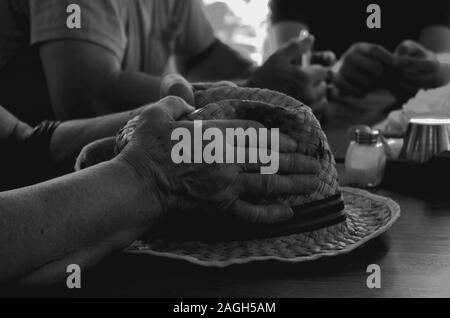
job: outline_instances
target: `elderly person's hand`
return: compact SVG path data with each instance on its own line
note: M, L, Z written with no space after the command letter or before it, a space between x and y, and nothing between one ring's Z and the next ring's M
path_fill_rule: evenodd
M186 101L190 105L195 105L195 91L199 91L218 88L229 87L237 87L237 84L229 81L209 82L194 83L192 84L185 78L179 74L169 74L164 77L161 84L160 91L160 98L162 99L168 96L177 96L181 98Z
M319 184L316 175L319 170L319 164L313 159L294 153L297 147L296 143L287 136L280 135L280 175L260 175L258 165L232 164L175 164L171 157L172 148L176 143L170 139L174 128L181 127L189 129L193 136L194 123L187 121L176 121L195 110L182 99L172 95L147 108L141 115L132 139L118 158L132 168L151 193L158 197L163 213L192 209L215 208L221 212L230 213L246 221L269 223L282 221L290 218L293 214L292 208L283 204L268 205L259 205L247 202L243 198L249 196L274 196L286 194L305 194L315 192ZM204 128L217 127L224 132L226 128L241 127L245 129L250 127L261 128L260 124L254 122L236 120L232 121L204 121Z
M381 46L368 43L357 43L350 48L344 55L341 60L342 64L336 77L335 82L341 96L349 95L357 97L363 97L367 94L377 89L388 88L388 79L397 67L397 61L394 55Z
M435 53L428 50L420 44L410 40L406 40L398 46L395 53L398 60L399 69L393 86L391 89L392 93L398 98L402 100L406 100L413 97L421 89L435 88L438 84L438 76L440 64Z
M247 85L253 87L261 87L270 89L285 93L309 105L313 105L320 102L326 98L327 88L327 81L329 74L329 69L321 65L317 64L301 67L302 56L306 53L311 50L314 40L311 36L305 39L293 41L289 42L272 55L252 76ZM331 64L333 63L331 54L327 53L321 55L313 54L312 61L320 59L325 64Z

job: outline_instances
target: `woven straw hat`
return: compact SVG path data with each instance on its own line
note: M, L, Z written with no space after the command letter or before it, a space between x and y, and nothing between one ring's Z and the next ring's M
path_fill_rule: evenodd
M318 159L321 165L319 189L311 195L270 198L260 198L265 202L284 202L293 207L295 214L293 220L273 225L251 225L239 223L224 216L211 213L198 213L178 215L164 221L147 236L127 249L127 252L148 254L186 260L199 265L220 267L260 260L276 260L290 262L300 262L349 252L373 238L388 230L400 215L400 207L390 199L373 195L364 191L348 188L340 189L334 158L324 133L310 109L298 101L283 94L267 90L224 87L197 92L195 96L197 111L184 119L191 120L247 119L261 122L266 128L279 128L281 132L294 138L299 143L298 152ZM105 160L112 152L113 143L111 138L86 147L80 155L77 161L76 169L80 169ZM114 144L116 155L124 148L132 137L137 118L128 123L119 133Z

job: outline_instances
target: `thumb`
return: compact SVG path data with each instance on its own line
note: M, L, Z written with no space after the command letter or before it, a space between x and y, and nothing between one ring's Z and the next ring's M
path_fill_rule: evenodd
M419 58L425 56L426 52L425 48L424 48L418 43L414 41L410 40L406 40L399 45L396 51L397 55L401 57L406 56L416 57Z
M281 57L289 61L296 60L300 58L301 58L301 56L309 51L311 51L314 43L314 38L313 36L309 36L302 40L294 40L290 42L283 48L279 52Z
M169 96L164 98L158 102L149 106L141 113L140 117L151 122L167 122L178 121L183 117L195 111L195 108L187 104L186 101L179 97L175 96Z
M195 104L194 90L192 85L183 77L177 74L171 74L164 77L164 78L161 84L160 93L160 97L163 98L167 96L176 96L181 98L191 105Z

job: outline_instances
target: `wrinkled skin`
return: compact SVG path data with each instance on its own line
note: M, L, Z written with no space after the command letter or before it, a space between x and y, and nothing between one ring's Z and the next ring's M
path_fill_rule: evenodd
M245 201L245 197L258 197L307 194L315 192L320 184L316 176L321 166L315 159L296 154L297 144L285 135L280 135L280 169L278 175L261 175L259 164L174 164L171 158L172 147L177 141L171 141L172 131L178 127L184 127L193 132L194 123L186 121L177 121L193 111L193 107L188 105L183 99L172 96L166 98L155 104L147 107L142 113L132 138L118 158L130 165L147 187L157 192L163 213L209 208L233 215L248 222L269 223L279 222L289 219L294 214L290 207L282 204L258 205ZM223 131L227 128L241 127L245 129L251 127L258 128L262 127L259 123L248 121L235 120L231 121L216 121L204 122L204 128L217 127Z

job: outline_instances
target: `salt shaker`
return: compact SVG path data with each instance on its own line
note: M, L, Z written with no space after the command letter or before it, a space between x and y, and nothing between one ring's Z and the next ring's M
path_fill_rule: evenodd
M347 153L345 162L347 183L364 188L377 187L381 182L383 178L386 164L386 155L383 144L380 139L380 133L378 130L366 129L359 129L355 131L355 140L350 143Z

